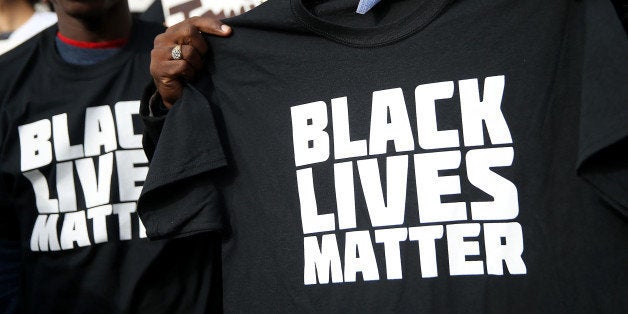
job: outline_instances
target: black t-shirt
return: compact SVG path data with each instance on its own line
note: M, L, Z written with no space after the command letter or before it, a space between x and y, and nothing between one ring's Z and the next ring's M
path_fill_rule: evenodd
M141 94L149 76L150 51L154 37L164 30L160 25L134 21L132 34L128 44L116 56L92 66L80 66L64 63L55 48L56 25L0 59L0 235L3 240L20 241L21 253L20 311L26 313L201 313L216 303L210 295L219 285L211 284L216 244L207 235L178 240L149 241L136 212L136 202L147 172L147 160L141 145L142 126L138 113Z
M353 13L357 1L270 1L246 14L227 21L234 29L231 39L209 38L211 84L186 88L182 98L166 116L138 208L150 236L169 237L216 229L223 231L223 291L225 312L344 312L525 313L624 312L628 310L627 158L619 152L626 148L628 132L628 43L610 4L603 1L382 1L364 17ZM161 123L151 118L147 141L156 139Z

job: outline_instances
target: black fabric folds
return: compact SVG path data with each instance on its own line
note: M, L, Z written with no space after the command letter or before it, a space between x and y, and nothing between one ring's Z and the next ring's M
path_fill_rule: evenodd
M218 211L212 210L218 200L217 192L210 180L203 177L207 172L227 165L216 130L211 110L204 96L193 87L190 86L184 90L183 98L175 104L166 117L163 126L158 122L153 123L145 117L147 137L152 138L159 135L159 138L143 190L138 203L138 211L147 227L147 231L150 237L157 238L175 234L182 235L204 231L220 229L222 219ZM160 219L153 219L156 210ZM164 127L160 133L159 127Z
M621 211L624 216L628 218L628 159L625 152L628 151L628 88L625 83L628 72L628 41L618 19L608 19L612 14L612 8L602 1L587 1L586 19L585 45L582 69L582 96L578 166L578 173L594 186L603 197Z

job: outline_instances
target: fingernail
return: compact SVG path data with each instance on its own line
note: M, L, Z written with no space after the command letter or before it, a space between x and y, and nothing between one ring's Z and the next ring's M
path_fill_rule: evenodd
M223 32L229 32L231 28L227 25L223 24L224 25L220 25L222 26L220 27Z

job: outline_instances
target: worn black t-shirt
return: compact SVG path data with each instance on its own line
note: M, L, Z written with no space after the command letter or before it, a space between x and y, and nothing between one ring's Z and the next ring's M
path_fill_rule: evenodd
M628 43L610 4L604 1L382 1L364 17L353 13L357 1L271 1L227 23L235 28L231 39L209 38L211 84L186 88L182 98L166 116L138 208L151 237L179 236L209 230L221 230L225 312L343 312L518 313L626 312L628 308L627 158L622 153L628 137ZM161 123L150 118L147 142L156 140Z
M202 313L217 304L213 289L220 289L219 282L212 284L216 243L206 235L177 240L149 241L136 212L136 202L147 172L147 160L141 145L142 125L138 114L140 97L144 86L150 78L148 71L153 38L164 29L159 25L135 21L129 43L115 56L92 66L71 65L63 61L55 49L54 39L58 28L54 26L0 59L0 236L2 240L19 241L21 249L20 312L28 313Z

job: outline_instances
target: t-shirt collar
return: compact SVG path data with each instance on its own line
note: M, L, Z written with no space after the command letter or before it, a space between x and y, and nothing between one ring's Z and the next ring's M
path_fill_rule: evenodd
M360 47L373 47L386 45L403 39L417 32L426 26L438 16L443 11L452 0L417 0L415 10L389 23L372 27L355 27L344 25L326 20L316 15L307 8L306 3L318 0L290 0L293 13L296 19L306 28L324 37L346 45ZM383 0L379 5L386 4Z

